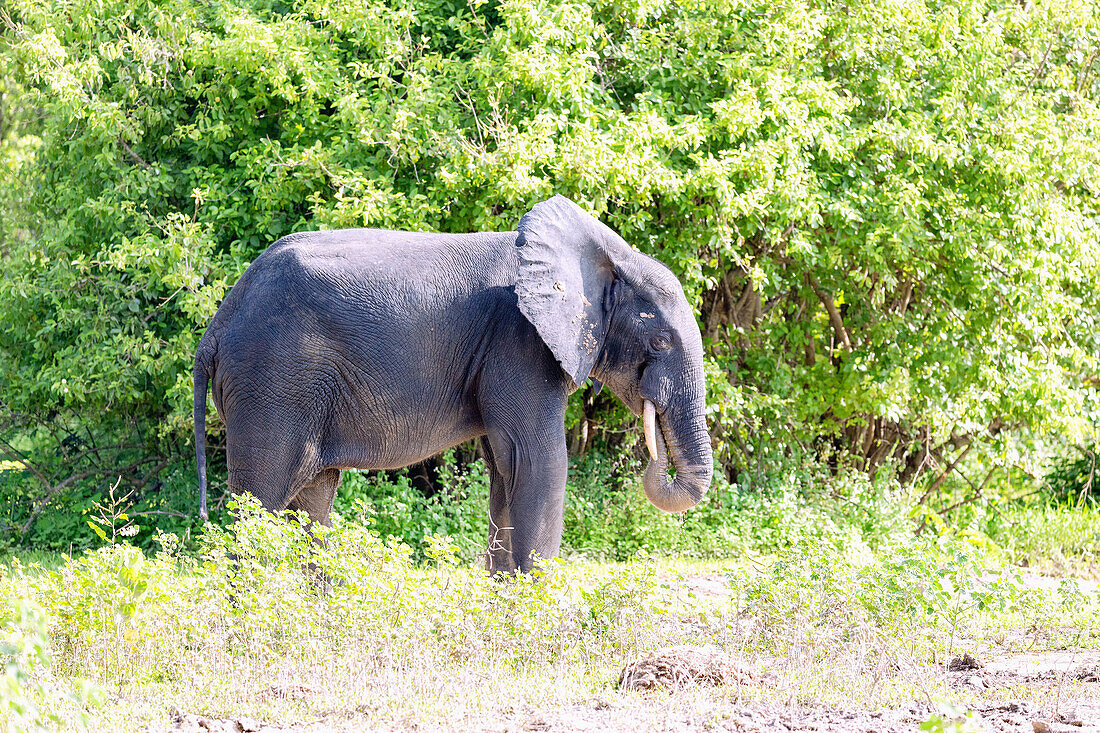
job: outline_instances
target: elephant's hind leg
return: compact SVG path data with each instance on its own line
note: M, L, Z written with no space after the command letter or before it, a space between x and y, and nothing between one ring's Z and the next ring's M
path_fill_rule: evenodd
M329 468L323 470L305 485L289 503L287 509L295 511L303 511L307 513L311 522L319 523L326 526L330 526L329 516L331 512L336 491L340 483L341 477L341 471L336 468Z
M320 429L316 426L320 419L316 411L302 398L263 401L250 392L246 400L239 396L226 412L227 462L230 490L235 494L246 492L255 496L268 511L277 512L287 509L291 501L313 481L324 466L320 456Z

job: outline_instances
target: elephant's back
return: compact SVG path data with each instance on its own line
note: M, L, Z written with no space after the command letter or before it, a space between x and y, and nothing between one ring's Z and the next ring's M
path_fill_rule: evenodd
M273 271L298 283L303 281L337 288L359 284L378 286L390 283L405 290L428 287L443 288L488 286L504 284L496 281L514 272L516 232L447 234L366 229L345 229L291 235L280 240L267 249L254 264Z
M420 373L424 365L444 361L463 371L463 342L471 329L454 327L456 323L475 324L478 319L491 318L504 308L514 312L515 232L451 235L356 229L295 234L277 241L253 262L226 298L209 330L216 331L218 386L231 384L236 375L285 371L299 375L298 381L333 382L332 370L344 370L374 382L375 375L390 374L402 369L411 393L428 389L429 376Z
M220 334L214 384L215 403L223 415L269 409L281 414L314 415L326 444L370 444L369 455L336 460L341 465L404 465L407 450L433 435L424 449L433 451L476 434L476 408L461 389L476 370L486 324L519 319L514 293L516 233L459 235L419 234L374 230L345 230L297 235L280 240L258 256L226 299L215 320ZM408 412L408 406L423 402L433 406L396 422L390 417Z

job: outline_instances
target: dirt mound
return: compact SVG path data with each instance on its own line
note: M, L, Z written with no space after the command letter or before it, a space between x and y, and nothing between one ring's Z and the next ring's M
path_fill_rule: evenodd
M760 684L768 682L768 676L746 668L721 649L711 646L696 647L690 646L675 646L649 652L627 664L619 676L619 689L678 689L690 684L718 686L732 684Z
M948 665L948 671L959 671L980 669L984 666L968 653L966 653L961 656L953 658Z

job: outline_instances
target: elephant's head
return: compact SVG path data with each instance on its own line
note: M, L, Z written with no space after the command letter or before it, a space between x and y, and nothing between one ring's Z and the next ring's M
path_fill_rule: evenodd
M577 386L590 376L606 384L643 422L651 459L642 481L649 501L664 511L681 512L695 505L703 496L712 479L712 451L705 421L705 393L702 344L698 327L679 281L661 262L631 249L622 238L568 199L559 195L537 205L521 219L518 229L519 272L516 287L519 306ZM667 478L670 457L675 479Z

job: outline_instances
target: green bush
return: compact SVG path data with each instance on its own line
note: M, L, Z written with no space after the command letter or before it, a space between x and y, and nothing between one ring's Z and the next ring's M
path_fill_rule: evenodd
M122 475L116 475L112 482L78 481L51 495L43 495L41 483L31 472L11 467L15 462L9 462L8 466L0 465L0 551L7 545L29 547L45 551L70 552L96 546L101 543L99 531L126 538L127 542L148 551L156 549L158 533L165 532L180 535L191 548L201 523L197 513L197 481L194 467L183 463L166 466L159 472L155 490L148 491L125 485ZM215 506L211 513L216 521L225 521L226 514Z
M632 459L629 450L615 453L592 451L571 461L566 492L562 550L567 555L622 562L642 552L698 559L737 557L749 552L774 552L809 540L843 537L852 543L874 548L894 543L912 532L913 526L907 514L905 495L891 479L870 480L858 471L834 478L807 473L750 489L730 484L719 471L708 494L700 504L682 515L658 511L645 497L639 480L644 466ZM488 476L480 459L461 467L450 453L439 462L437 479L443 490L430 495L415 487L407 471L376 473L347 472L338 491L334 509L348 519L361 523L383 537L391 537L412 548L418 562L427 558L432 536L447 535L464 561L471 561L484 551L488 535ZM831 493L823 496L822 487L828 487Z
M556 192L571 195L642 249L670 264L697 308L708 352L708 384L720 459L741 485L810 460L864 471L897 470L906 484L966 449L995 456L1007 440L1043 433L1074 439L1091 429L1082 413L1100 352L1099 162L1096 157L1099 28L1092 4L978 0L779 4L755 0L642 4L621 1L440 3L433 0L177 2L168 7L132 0L12 0L0 46L5 115L0 135L0 450L38 471L22 501L88 503L121 475L143 494L152 493L164 468L189 460L192 354L200 333L228 288L263 247L287 232L348 225L464 232L512 227L531 204ZM616 411L603 401L586 414L597 426Z
M888 664L900 654L921 657L950 654L964 627L970 631L981 614L1006 614L1036 605L1035 594L1025 591L1015 573L989 574L986 548L948 538L937 540L912 540L871 553L837 538L807 540L779 552L766 572L741 571L729 577L744 613L756 620L750 641L776 655L842 654L857 645L859 655L874 654L876 665Z
M406 471L395 472L393 476L383 473L345 472L334 503L335 511L368 527L382 537L393 537L415 549L415 556L421 560L427 558L428 539L436 535L446 535L459 549L460 556L468 562L484 550L488 534L488 493L489 477L480 459L466 466L457 465L451 451L440 460L437 479L442 488L440 493L429 495L414 487Z
M516 577L507 584L492 580L485 571L457 566L456 548L441 538L431 542L429 567L416 564L409 546L382 538L366 526L337 517L332 528L314 527L312 532L291 516L273 516L248 497L230 507L236 521L224 527L210 524L200 541L202 560L177 555L171 541L151 560L132 547L109 546L88 552L33 580L38 595L49 608L56 671L105 683L124 681L175 683L201 675L221 675L229 664L236 676L244 669L265 680L273 666L311 668L321 659L341 658L337 676L396 659L439 667L455 662L500 665L549 664L599 654L617 654L632 646L630 620L644 615L653 586L653 568L643 563L578 579L550 561L538 575ZM574 642L563 647L560 634L571 633Z
M1080 507L1071 502L1042 501L1034 504L1020 502L1000 505L981 528L1005 553L1012 562L1062 573L1078 570L1090 574L1088 569L1100 561L1100 509L1091 505Z

